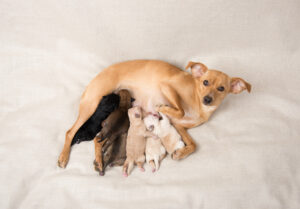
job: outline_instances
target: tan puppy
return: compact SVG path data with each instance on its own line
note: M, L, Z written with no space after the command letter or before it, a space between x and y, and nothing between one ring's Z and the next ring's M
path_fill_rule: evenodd
M128 132L126 148L126 159L123 168L123 174L124 176L128 176L132 170L135 163L142 170L140 171L144 171L143 165L145 161L145 157L146 137L154 136L153 135L153 134L147 131L144 123L142 119L142 111L140 107L136 106L128 110L128 113L130 124Z
M70 130L67 131L65 143L57 163L61 167L65 167L69 159L71 141L77 131L81 126L95 111L99 102L103 96L116 90L121 88L129 90L131 94L146 112L152 112L159 111L169 116L173 124L181 136L186 146L177 150L173 155L173 159L181 159L194 152L196 146L193 140L187 132L186 129L197 126L208 120L211 115L221 103L227 94L232 93L236 94L241 92L246 89L250 92L252 86L240 78L231 78L227 75L217 70L208 70L206 66L200 63L190 62L186 68L191 68L192 74L184 71L166 62L154 60L136 60L119 63L111 66L105 69L94 78L87 87L81 98L78 118ZM157 104L161 106L156 108Z
M157 117L153 115L149 115L143 119L147 129L160 138L163 145L167 151L168 153L172 155L176 150L184 147L185 146L181 139L181 137L176 130L170 123L169 119L164 114L160 113L162 117L160 121L158 117Z

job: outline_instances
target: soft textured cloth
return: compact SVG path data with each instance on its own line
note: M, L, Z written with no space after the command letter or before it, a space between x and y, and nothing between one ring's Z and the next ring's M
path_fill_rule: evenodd
M300 2L296 0L198 1L194 0L161 1L121 0L106 1L90 0L0 0L0 209L54 209L69 208L154 209L181 209L185 208L210 209L280 209L300 209L300 113L299 109L300 97L300 39ZM145 174L136 169L127 179L122 176L121 167L107 169L104 178L93 170L94 151L93 142L84 142L73 147L67 169L59 169L56 164L64 143L65 132L72 126L77 116L80 96L91 79L104 68L114 63L133 59L160 59L176 65L183 69L189 60L202 62L212 69L218 69L232 76L242 77L254 86L251 94L229 95L207 123L189 131L199 147L197 151L184 160L177 162L168 157L163 161L159 172L153 174L147 165Z

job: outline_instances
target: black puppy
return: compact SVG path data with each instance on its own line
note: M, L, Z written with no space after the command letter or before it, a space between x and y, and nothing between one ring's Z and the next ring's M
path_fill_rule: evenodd
M88 141L93 140L96 135L101 131L102 127L101 125L104 120L115 110L119 107L120 100L120 96L116 94L112 93L103 97L98 106L96 110L93 114L80 128L75 135L72 141L71 145L77 143L77 144L83 141Z

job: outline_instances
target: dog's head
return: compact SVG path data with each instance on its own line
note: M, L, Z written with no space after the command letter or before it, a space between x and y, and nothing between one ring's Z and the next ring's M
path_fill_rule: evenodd
M215 70L209 70L204 64L200 63L193 62L189 62L185 69L190 68L193 76L197 84L198 92L202 105L206 107L218 107L223 100L226 96L226 95L230 93L237 94L244 90L251 91L251 85L242 79L237 77L232 78L222 72Z

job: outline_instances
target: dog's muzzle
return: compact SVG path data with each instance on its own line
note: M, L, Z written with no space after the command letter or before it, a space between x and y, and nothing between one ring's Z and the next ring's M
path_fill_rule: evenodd
M208 96L206 96L203 98L203 102L206 106L207 105L211 104L213 100L212 97Z

